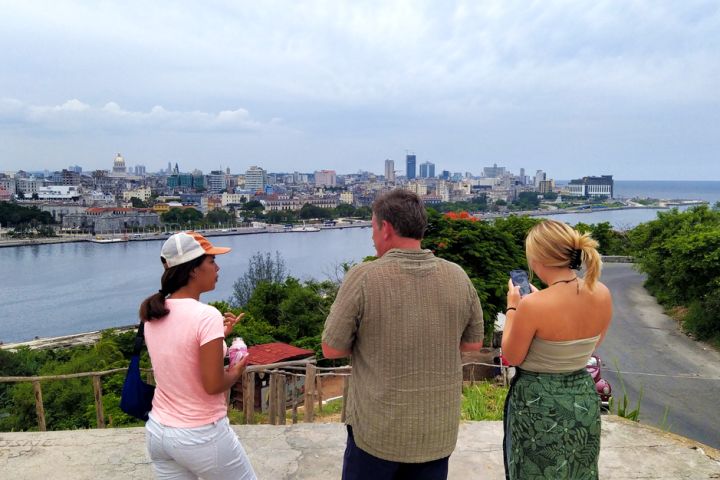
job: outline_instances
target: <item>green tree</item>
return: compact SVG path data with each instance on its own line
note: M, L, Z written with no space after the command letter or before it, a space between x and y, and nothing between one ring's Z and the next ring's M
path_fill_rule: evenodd
M284 282L287 277L287 272L285 261L277 250L274 257L268 252L265 253L257 252L250 257L247 271L234 283L232 297L229 301L231 305L238 307L244 307L248 302L259 284L263 282L272 284L277 283Z
M431 249L437 256L459 264L467 273L477 290L483 309L486 337L489 341L494 329L494 323L498 313L504 310L506 302L506 294L509 271L516 268L528 268L524 253L524 238L529 228L537 222L529 217L511 217L491 223L472 219L460 219L454 220L430 210L428 227L422 247Z
M308 203L304 204L299 213L299 218L304 219L308 219L319 218L323 219L328 218L332 218L332 214L330 210L326 209Z
M148 208L147 204L142 200L136 197L131 197L130 200L133 208Z

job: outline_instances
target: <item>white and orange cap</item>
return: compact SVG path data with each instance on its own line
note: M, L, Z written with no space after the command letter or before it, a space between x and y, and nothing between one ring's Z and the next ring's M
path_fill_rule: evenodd
M198 233L193 231L188 231L175 234L168 238L163 245L161 251L161 256L165 261L167 267L173 267L190 261L205 255L218 255L230 252L232 248L222 247L215 247L204 237Z

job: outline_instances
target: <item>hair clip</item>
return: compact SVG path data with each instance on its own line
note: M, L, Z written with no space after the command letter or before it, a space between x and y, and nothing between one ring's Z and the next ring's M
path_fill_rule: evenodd
M569 268L574 270L578 270L581 268L582 260L582 250L578 249L573 249L570 254L570 259Z

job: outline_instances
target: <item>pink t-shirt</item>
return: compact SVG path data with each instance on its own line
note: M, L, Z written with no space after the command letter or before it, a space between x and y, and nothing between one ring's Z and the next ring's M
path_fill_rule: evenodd
M214 422L227 414L226 393L209 394L204 390L201 379L199 347L217 338L224 338L223 317L217 309L193 299L166 299L165 304L170 313L161 319L155 319L145 323L145 338L152 364L157 387L154 396L151 414L155 420L166 426L185 428L196 427ZM223 353L227 348L223 339Z

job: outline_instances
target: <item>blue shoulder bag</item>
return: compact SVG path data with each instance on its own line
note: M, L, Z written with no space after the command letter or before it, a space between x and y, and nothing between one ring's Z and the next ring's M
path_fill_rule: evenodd
M140 354L145 344L144 337L144 322L141 321L135 340L133 352L122 390L120 406L121 410L129 415L145 421L149 420L148 414L152 408L152 401L155 390L155 386L147 384L142 380L139 363L140 359Z

